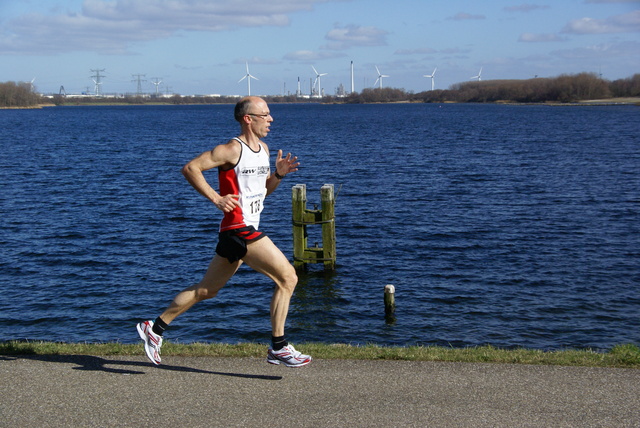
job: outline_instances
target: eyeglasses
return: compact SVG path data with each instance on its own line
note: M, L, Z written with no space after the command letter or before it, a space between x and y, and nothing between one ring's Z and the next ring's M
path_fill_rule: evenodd
M264 119L266 119L269 115L270 117L270 113L264 114L253 114L249 113L248 115L253 116L260 117Z

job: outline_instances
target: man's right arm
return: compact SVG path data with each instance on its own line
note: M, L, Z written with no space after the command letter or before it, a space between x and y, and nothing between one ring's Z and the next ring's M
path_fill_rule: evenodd
M182 169L182 173L190 184L202 195L216 205L216 207L225 212L231 212L238 204L238 195L228 195L222 196L211 187L205 178L203 172L220 166L233 165L237 162L240 154L238 144L228 143L218 146L210 151L204 152L186 164Z

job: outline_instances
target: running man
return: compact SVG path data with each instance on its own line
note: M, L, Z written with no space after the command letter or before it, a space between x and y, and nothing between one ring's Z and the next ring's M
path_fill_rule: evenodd
M245 97L235 105L234 115L241 127L240 135L196 157L183 167L182 172L189 183L202 195L224 213L219 232L219 239L214 256L202 280L198 283L181 291L162 314L153 321L149 320L138 324L137 330L144 343L147 356L156 365L161 363L160 352L164 331L174 319L202 300L213 298L235 273L243 262L273 280L275 285L270 307L272 342L267 354L267 362L273 364L283 364L288 367L300 367L309 364L312 358L297 351L285 338L285 323L289 308L290 300L298 280L295 270L286 257L264 233L258 230L260 215L265 197L273 192L287 174L298 170L299 162L289 153L283 158L282 150L278 150L275 166L275 172L271 173L268 147L262 140L269 132L273 120L266 102L258 97ZM203 172L218 167L219 193L214 190L205 179Z

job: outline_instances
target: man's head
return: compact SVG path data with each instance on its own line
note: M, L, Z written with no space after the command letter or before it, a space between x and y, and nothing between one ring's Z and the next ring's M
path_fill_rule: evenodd
M262 98L250 96L242 99L235 105L234 115L235 119L242 125L243 129L248 130L262 138L268 134L270 125L273 120L267 104Z
M243 97L240 101L238 101L235 107L234 114L235 119L240 123L243 123L244 116L257 113L261 114L266 113L261 110L268 110L266 103L262 98L253 96Z

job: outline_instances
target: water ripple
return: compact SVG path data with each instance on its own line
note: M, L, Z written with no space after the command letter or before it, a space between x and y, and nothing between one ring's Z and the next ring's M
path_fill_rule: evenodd
M313 266L301 274L293 300L287 330L294 341L465 346L489 343L498 346L555 349L570 347L608 348L619 343L640 343L638 324L640 260L640 143L636 108L629 107L553 108L538 106L412 105L345 106L273 105L276 119L267 143L298 155L303 165L267 203L262 227L288 255L292 254L289 185L307 183L309 206L319 203L319 187L333 182L339 190L336 207L339 265L333 274ZM184 162L236 133L229 106L58 108L33 111L6 111L0 116L1 136L0 249L0 339L39 339L73 341L137 341L132 326L139 320L156 316L180 289L199 281L215 248L219 213L186 184L179 171ZM216 299L195 306L170 326L170 340L218 342L267 341L269 336L269 301L274 285L244 266ZM388 282L397 286L396 323L385 323L381 291ZM322 241L318 232L309 229L309 242Z

